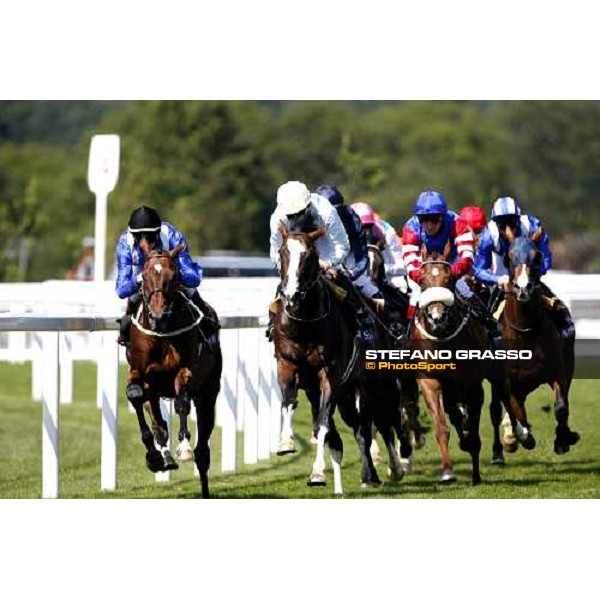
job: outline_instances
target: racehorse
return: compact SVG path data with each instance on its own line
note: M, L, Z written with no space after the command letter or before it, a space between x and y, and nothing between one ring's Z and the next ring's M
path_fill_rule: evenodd
M424 447L427 428L420 424L418 417L419 413L419 393L416 379L413 373L403 374L401 381L401 428L394 428L399 441L401 459L406 471L411 468L413 447L419 448ZM382 252L383 240L367 245L369 262L367 271L367 275L383 294L386 302L386 310L383 318L392 335L399 339L405 334L408 326L407 310L408 300L405 295L388 284L385 275L384 259ZM382 462L376 440L374 431L371 453L375 462ZM393 459L389 449L389 443L381 430L385 443L392 463ZM384 337L387 332L383 331L380 336Z
M194 403L197 415L198 437L194 453L194 460L200 474L202 498L209 498L208 472L210 464L209 440L214 426L216 400L220 387L222 356L218 342L209 347L198 326L204 316L179 288L179 275L175 259L186 246L181 244L171 251L153 251L146 254L142 276L142 300L138 313L132 320L131 340L128 356L130 367L126 393L137 415L142 441L146 448L146 465L153 473L178 467L169 450L167 424L161 415L159 398L175 398L175 408L181 419L180 439L189 439L187 424L190 402ZM148 427L143 410L149 414L153 430Z
M499 321L502 329L502 337L507 347L518 348L523 347L532 350L532 360L507 360L510 388L511 419L516 438L527 449L533 449L536 445L527 416L525 401L527 395L546 382L553 390L555 395L555 417L557 424L555 432L554 453L565 454L581 437L569 428L569 390L573 377L575 361L574 355L575 333L563 340L552 321L544 304L539 275L543 255L534 245L543 233L542 227L528 236L517 237L509 227L505 231L510 244L505 263L510 273L510 282L505 290L506 303Z
M508 421L504 421L505 427L504 439L500 435L500 428L503 423L503 407L510 416L509 397L509 382L507 377L501 373L489 374L485 377L490 382L491 392L489 411L493 434L492 456L491 465L505 465L504 450L511 453L517 450L518 444L515 438L508 439L506 429ZM461 299L469 305L477 304L476 311L480 313L492 315L503 292L498 288L491 289L471 275L465 278L465 282L473 294L471 299Z
M277 363L278 382L282 393L282 430L277 454L281 455L297 451L293 430L293 417L298 405L298 389L304 390L311 404L314 431L317 442L317 453L307 485L326 485L324 445L328 443L334 476L334 494L342 495L341 463L343 454L343 443L332 417L337 405L343 419L353 430L361 455L361 482L366 485L377 485L379 480L368 450L371 440L370 430L361 420L356 408L353 383L360 367L355 346L355 338L337 301L332 298L332 291L320 273L319 258L315 246L316 240L326 232L321 228L308 232L290 232L282 221L278 227L283 239L279 253L281 261L281 275L280 298L277 302L273 338Z
M421 249L422 262L419 282L422 291L419 301L419 309L411 333L413 347L423 350L441 349L454 351L458 349L476 349L482 352L487 349L486 334L481 324L471 318L469 311L454 299L452 269L448 259L452 248L447 243L442 256L435 252L429 254L424 243ZM439 378L433 378L426 371L417 371L418 381L430 414L435 426L436 438L441 450L442 462L439 480L441 484L456 481L448 448L450 431L445 418L446 411L458 434L460 448L471 455L473 485L480 483L479 455L481 447L479 425L483 399L483 370L474 368L468 377L449 371Z

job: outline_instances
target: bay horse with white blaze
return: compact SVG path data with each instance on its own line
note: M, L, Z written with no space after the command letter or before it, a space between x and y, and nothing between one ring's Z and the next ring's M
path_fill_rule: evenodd
M476 349L482 352L489 348L483 326L470 316L468 310L454 299L452 267L448 261L451 249L447 243L442 256L435 252L429 255L424 244L421 250L422 261L420 279L421 292L418 311L411 334L412 346L422 351L439 349L450 350L452 354L459 349ZM460 448L471 455L472 469L472 484L481 483L479 463L481 444L479 425L484 396L482 384L484 371L475 369L467 376L450 371L437 378L425 371L417 371L418 381L428 409L435 426L435 435L441 451L442 462L439 480L442 484L456 481L448 448L450 433L445 417L447 413L458 434Z
M128 356L130 367L127 389L127 396L136 413L143 443L146 448L146 464L152 472L174 469L178 467L169 450L167 424L161 414L159 401L160 397L175 398L175 408L181 419L180 441L190 437L187 427L187 417L192 401L196 409L198 430L198 438L193 457L200 474L202 498L209 498L208 472L210 464L209 439L214 427L216 399L220 388L222 357L218 342L209 347L199 327L204 316L198 307L189 300L181 290L176 258L186 245L181 244L171 251L152 251L146 254L142 278L142 301L137 315L132 319L131 340ZM146 424L144 408L150 417L152 430Z
M343 454L343 443L333 419L335 408L339 408L342 418L352 429L360 449L362 464L361 479L364 484L378 484L379 480L368 450L370 443L370 433L360 421L354 399L354 383L360 364L355 353L354 336L337 301L332 298L332 293L321 274L315 241L326 232L323 227L309 232L291 232L282 221L278 227L283 239L279 253L281 260L281 276L280 299L277 303L273 339L277 363L278 383L281 389L283 422L278 450L279 455L296 452L296 444L293 429L293 417L298 405L297 391L303 388L311 405L314 431L317 441L317 453L307 485L326 485L324 443L328 443L334 476L334 494L342 495L341 463Z
M575 362L574 354L575 334L574 330L566 339L561 337L549 314L543 297L539 274L542 261L542 255L535 243L543 233L542 227L528 237L523 236L517 237L508 226L505 233L510 244L505 263L510 273L510 282L505 290L506 303L499 321L501 326L503 339L507 347L526 348L532 351L532 360L507 360L510 383L510 395L511 419L516 439L527 449L533 449L536 445L527 416L525 401L527 395L546 382L553 390L555 395L554 413L557 424L555 432L554 453L565 454L581 437L569 428L569 391L573 377Z

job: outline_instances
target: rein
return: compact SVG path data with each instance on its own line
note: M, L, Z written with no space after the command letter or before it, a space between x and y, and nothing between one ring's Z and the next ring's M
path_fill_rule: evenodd
M155 337L167 338L176 336L189 331L196 327L202 320L204 316L201 310L183 294L180 290L179 294L184 298L188 305L192 307L198 315L197 319L194 322L187 326L173 331L162 333L150 330L141 325L140 320L145 306L145 302L141 304L135 317L132 317L132 322L138 330L147 335Z
M432 340L439 341L443 342L448 341L454 338L463 330L470 318L470 313L468 312L459 326L452 334L444 338L434 336L426 331L417 318L415 321L415 325L421 334L425 336L427 339Z
M308 319L304 319L299 317L294 316L289 313L284 302L283 305L283 311L286 316L293 321L307 323L319 321L327 317L329 314L331 306L331 299L330 294L326 293L325 295L327 299L327 306L326 310L322 314L317 317ZM303 292L304 296L318 283L318 279L314 279L316 280Z

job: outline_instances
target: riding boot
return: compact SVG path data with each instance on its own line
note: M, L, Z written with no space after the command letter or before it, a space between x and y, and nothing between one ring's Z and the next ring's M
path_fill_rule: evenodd
M550 316L554 324L558 331L561 338L566 339L575 336L575 326L570 312L564 303L557 298L555 298L550 312Z
M139 299L135 299L129 298L127 301L127 305L125 313L121 318L116 320L120 324L119 331L119 336L117 342L121 345L127 347L130 342L130 333L132 318L136 313L139 307Z
M269 309L268 316L268 322L267 329L265 332L265 336L267 337L268 341L273 342L273 333L274 333L276 313Z
M203 317L199 325L200 332L210 350L215 350L219 343L219 332L220 326L217 314L212 307L205 302L201 297L197 289L193 293L190 299L194 304L202 313Z

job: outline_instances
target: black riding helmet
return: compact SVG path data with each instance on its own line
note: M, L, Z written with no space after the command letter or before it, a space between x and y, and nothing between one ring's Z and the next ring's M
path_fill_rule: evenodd
M150 207L143 205L132 212L128 224L130 232L134 234L148 233L152 232L156 233L160 231L162 221L156 210Z

